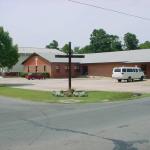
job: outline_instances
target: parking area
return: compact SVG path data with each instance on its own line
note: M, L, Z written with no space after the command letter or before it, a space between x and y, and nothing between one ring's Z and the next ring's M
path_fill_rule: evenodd
M127 83L127 82L118 83L117 80L114 80L110 78L100 77L96 77L98 78L73 78L72 81L72 87L73 89L82 90L102 91L122 91L135 92L150 93L150 79L147 79L143 81L139 81L131 82ZM39 90L49 91L58 90L66 90L68 87L68 79L57 79L35 80L28 80L24 78L1 78L0 80L0 84L7 85L9 85L16 88L30 89Z

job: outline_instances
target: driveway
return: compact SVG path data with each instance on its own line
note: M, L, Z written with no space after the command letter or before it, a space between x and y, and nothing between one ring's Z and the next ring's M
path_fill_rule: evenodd
M122 83L118 83L117 81L110 78L98 77L100 78L73 78L72 81L72 88L79 90L85 90L112 91L120 91L137 92L150 93L150 79L149 79L142 81L131 82L127 83L127 82ZM66 90L68 87L68 79L55 79L37 80L29 80L22 78L4 78L0 79L0 84L7 84L12 86L26 89L43 90L47 91L60 90Z
M145 99L133 101L121 102L97 104L64 104L66 105L58 104L46 104L22 101L0 97L0 150L150 150L150 134L149 130L150 124L150 99Z

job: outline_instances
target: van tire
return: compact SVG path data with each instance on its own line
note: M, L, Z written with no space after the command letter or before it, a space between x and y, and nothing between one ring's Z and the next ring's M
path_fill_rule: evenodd
M122 80L120 79L118 79L119 84Z
M142 76L141 75L140 81L143 81L144 77Z
M129 82L133 81L131 77L128 77L127 82Z

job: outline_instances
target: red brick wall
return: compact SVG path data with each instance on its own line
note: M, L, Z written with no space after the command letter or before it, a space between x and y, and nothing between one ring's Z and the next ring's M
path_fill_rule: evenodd
M150 63L147 63L147 69L146 67L147 77L150 78Z
M34 56L32 57L25 63L24 64L24 71L27 72L28 72L28 66L29 68L29 72L36 72L36 64L37 66L37 72L44 72L44 65L45 67L46 65L46 70L45 72L48 72L50 75L50 77L57 78L64 78L68 77L68 70L67 68L68 64L66 63L51 63L42 58L38 56ZM80 75L80 73L77 69L78 64L72 64L72 77L76 77ZM35 58L38 58L38 60L36 63Z
M35 58L39 57L38 58L37 65L37 72L44 72L44 66L46 66L46 68L45 72L48 72L50 75L50 77L57 78L64 78L68 77L68 70L66 69L68 65L67 63L51 63L47 61L41 57L37 56L33 56L25 63L24 64L24 71L27 72L28 72L28 65L29 67L29 72L36 72L36 63ZM102 76L111 77L112 73L112 69L115 67L126 66L133 66L133 67L137 65L137 66L141 67L145 67L145 72L148 78L149 77L150 79L150 63L142 64L134 64L116 63L103 63L99 64L82 64L81 67L84 65L87 65L88 67L88 75L91 76ZM78 69L75 67L79 65L80 64L73 63L72 66L72 77L76 77L80 75L80 72L76 70Z
M115 67L125 66L129 66L136 67L134 66L142 67L143 64L133 64L117 63L104 63L102 64L88 64L88 75L91 76L102 76L111 77L112 73L112 69ZM146 64L147 70L146 68L146 72L145 72L148 77L150 77L150 63L148 64Z
M68 66L68 63L52 63L52 75L51 76L55 78L64 78L68 77L68 68L67 70ZM77 69L77 66L80 66L77 64L72 64L72 77L76 77L80 75L80 73Z
M51 64L44 59L38 56L33 56L33 57L29 59L25 64L24 62L24 71L27 72L28 72L28 66L29 68L29 72L42 72L46 72L50 73L51 76ZM37 63L35 59L37 58L37 60L38 58ZM44 65L45 67L45 71L44 70ZM36 70L36 66L37 64L37 68Z

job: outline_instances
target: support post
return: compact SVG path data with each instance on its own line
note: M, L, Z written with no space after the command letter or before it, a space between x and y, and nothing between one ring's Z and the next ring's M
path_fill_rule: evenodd
M71 78L72 74L71 69L72 68L71 65L71 54L72 56L71 48L71 42L69 42L69 68L68 73L69 79L68 77L69 81L69 92L71 89Z

